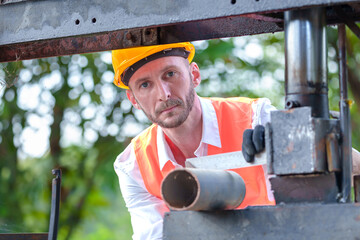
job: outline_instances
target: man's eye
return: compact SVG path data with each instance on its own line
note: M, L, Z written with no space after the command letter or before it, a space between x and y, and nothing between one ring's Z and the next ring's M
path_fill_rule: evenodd
M175 73L174 71L170 71L168 72L167 73L167 77L172 77L176 74Z
M143 88L147 88L149 85L149 83L147 82L145 82L141 84L140 87Z

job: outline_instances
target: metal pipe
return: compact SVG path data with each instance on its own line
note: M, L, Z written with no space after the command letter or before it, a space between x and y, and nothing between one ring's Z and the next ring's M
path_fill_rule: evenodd
M246 190L244 180L236 173L231 171L219 170L210 170L185 168L187 169L176 169L169 173L164 179L161 186L161 190L162 198L170 209L175 210L203 210L226 209L233 209L239 206L244 199Z
M52 190L51 209L49 227L48 240L55 240L57 239L58 227L59 214L60 202L60 194L61 178L62 172L61 174L61 169L54 169L53 168L52 173L55 177L52 181Z
M329 112L327 91L327 62L326 39L326 18L325 9L321 8L310 8L312 9L296 10L285 12L285 77L286 109L304 106L310 106L312 109L312 117L329 118Z
M339 58L339 69L340 103L340 124L342 144L341 150L342 170L342 179L341 190L342 196L340 200L342 202L350 202L351 185L352 163L352 158L351 153L352 149L351 144L351 132L350 115L348 95L347 86L347 76L346 53L346 33L344 24L339 24L338 27Z

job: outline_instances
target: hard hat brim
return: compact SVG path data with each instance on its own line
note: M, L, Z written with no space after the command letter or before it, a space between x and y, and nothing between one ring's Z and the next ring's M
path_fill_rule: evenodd
M187 58L190 64L195 54L195 48L191 43L187 42L185 43L179 43L160 45L141 47L125 49L116 50L112 51L113 66L115 73L114 80L114 84L119 87L125 89L130 89L127 85L122 82L122 76L125 70L137 62L149 56L166 49L177 48L183 48L190 53ZM127 54L126 58L122 60L122 56Z

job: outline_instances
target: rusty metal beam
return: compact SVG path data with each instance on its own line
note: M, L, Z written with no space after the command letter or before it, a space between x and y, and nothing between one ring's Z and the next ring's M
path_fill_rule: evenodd
M157 34L151 43L143 39L134 42L131 46L136 46L208 39L224 37L230 37L282 31L282 13L286 10L319 6L330 6L342 4L351 4L355 7L360 1L338 0L310 0L296 1L284 0L280 2L268 1L254 1L240 0L224 1L208 0L178 1L159 0L155 3L143 0L124 1L106 0L100 2L95 0L61 1L52 0L40 1L3 0L4 4L0 4L0 62L74 54L109 50L128 47L123 37L128 31L145 33L149 29L156 29ZM347 15L354 20L360 19L360 14L354 11ZM329 25L339 21L336 16L329 14Z
M125 34L130 33L130 31L122 31L120 32L106 33L99 35L79 37L60 38L58 39L38 41L33 42L9 45L4 46L0 46L0 62L5 62L47 57L66 55L77 54L90 52L94 52L134 46L140 44L142 38L127 39ZM143 31L131 31L133 35L137 36L145 32L151 33L157 29L146 29ZM148 41L145 43L154 43L154 41ZM144 38L146 42L146 37L144 37Z
M290 0L272 1L265 1L231 0L226 1L208 0L189 0L179 1L159 0L155 1L139 0L128 0L119 2L115 0L80 0L74 1L70 0L18 1L11 0L12 4L0 5L0 45L78 36L123 30L159 26L172 25L187 22L238 16L248 14L259 14L273 12L280 12L291 9L302 8L306 8L318 6L327 6L360 2L353 0L310 0L294 1Z
M193 41L201 39L211 39L225 37L232 37L253 34L282 31L281 23L275 22L266 22L262 20L256 19L252 17L231 17L225 18L183 23L175 25L150 28L127 30L122 30L83 36L71 37L37 41L14 44L0 46L0 62L6 62L48 57L66 55L103 51L145 45L161 44L188 41ZM129 33L136 38L126 38ZM254 26L250 30L248 26Z

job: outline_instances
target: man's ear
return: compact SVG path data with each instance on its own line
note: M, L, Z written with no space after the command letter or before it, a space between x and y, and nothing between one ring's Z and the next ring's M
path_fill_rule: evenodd
M190 71L193 78L192 79L194 86L195 87L196 87L200 84L201 80L200 71L198 65L194 62L193 61L190 65Z
M132 91L128 89L127 91L126 89L126 93L127 97L135 108L138 109L140 109L140 107L135 98L132 92L130 92Z

